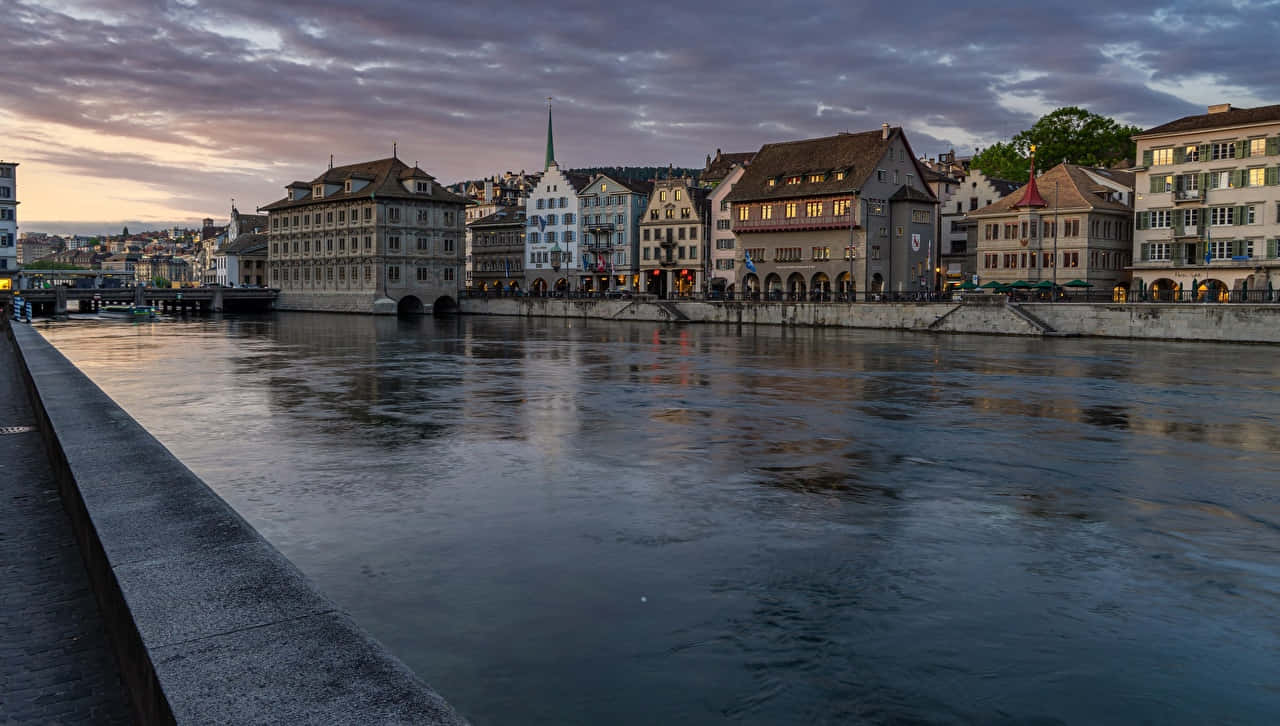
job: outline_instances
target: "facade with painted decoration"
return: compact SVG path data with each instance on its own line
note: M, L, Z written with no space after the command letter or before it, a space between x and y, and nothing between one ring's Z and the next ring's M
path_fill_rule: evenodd
M583 175L564 172L555 159L551 113L549 108L548 113L545 169L538 182L525 199L526 220L525 249L525 289L534 294L564 293L581 289L583 272L579 252L579 191L587 186L590 180Z
M652 188L652 182L635 182L600 174L594 177L579 193L583 269L579 289L584 291L605 292L611 290L635 290L639 271L639 221L646 207Z

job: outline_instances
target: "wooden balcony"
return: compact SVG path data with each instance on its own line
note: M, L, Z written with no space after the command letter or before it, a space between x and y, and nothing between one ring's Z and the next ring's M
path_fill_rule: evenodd
M736 233L746 233L835 229L849 229L858 227L857 221L850 214L840 216L828 215L813 217L798 216L792 218L752 219L746 220L734 219L732 230Z

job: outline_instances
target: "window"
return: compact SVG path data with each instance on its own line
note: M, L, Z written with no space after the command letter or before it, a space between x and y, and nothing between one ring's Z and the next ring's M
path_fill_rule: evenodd
M1247 186L1253 187L1265 185L1265 168L1258 167L1248 169L1248 175Z
M878 169L876 173L878 182L888 182L888 173L883 169Z
M725 219L721 219L717 221L716 229L721 230L726 230L730 229L730 221Z
M819 183L825 181L825 174L810 174L807 180L811 183Z
M446 281L451 281L455 279L455 270L451 267L447 267L443 269L443 279Z
M1235 207L1211 207L1210 222L1211 226L1220 226L1231 225L1235 223Z
M416 267L416 279L420 282L424 282L429 280L429 269L424 267Z
M691 217L691 209L687 207L681 209L681 219L687 219Z
M749 221L749 207L745 205L737 207L738 214L737 217L739 221Z
M1199 162L1199 146L1195 145L1190 145L1185 147L1184 152L1184 158L1186 162Z
M400 267L397 265L392 265L387 267L387 277L390 282L398 282L400 279Z
M761 213L761 220L767 220L772 219L773 205L768 204L762 205L760 209Z
M797 217L798 207L798 203L793 202L791 203L786 203L785 208L785 217L789 219Z
M849 200L837 200L833 202L833 214L836 216L843 216L849 213Z
M1209 248L1211 259L1220 260L1232 259L1232 253L1233 243L1229 240L1211 240L1209 244Z
M837 171L835 174L835 181L841 181L845 179L845 171Z
M363 213L363 218L366 222L371 220L372 216L372 207L365 207Z
M870 259L875 260L880 260L880 248L879 244L871 246Z
M1199 209L1182 209L1183 217L1183 224L1187 227L1196 227L1199 223Z
M688 249L688 253L689 259L698 259L697 250L697 246L690 245Z
M1235 148L1236 144L1233 140L1232 142L1220 142L1211 144L1211 160L1231 159L1235 159Z
M674 208L669 208L665 210L664 218L669 219L674 219Z
M802 176L792 176L788 177L786 181L787 185L797 185L801 183Z
M661 190L659 193L659 202L666 202L668 194L666 190Z
M683 226L678 229L678 240L682 240L686 239L686 230Z
M1246 217L1244 221L1240 223L1249 225L1256 224L1256 205L1251 205L1244 208Z
M416 238L416 249L419 251L425 251L429 250L429 242L427 238L421 237ZM481 240L486 239L482 237ZM483 247L483 241L482 244Z
M1172 210L1165 209L1163 210L1152 210L1150 213L1150 229L1162 229L1171 227L1172 217Z
M1249 156L1262 156L1266 154L1266 138L1255 138L1249 140Z
M372 246L372 240L371 236L367 235L364 238L364 250L371 250Z
M647 246L643 248L643 260L651 260L651 248Z
M326 240L326 251L331 252L334 250L334 240L330 238L330 239Z
M930 210L918 210L912 210L911 218L913 223L929 223L931 220L931 215Z
M682 197L682 191L678 189L673 190L673 201L681 201Z
M830 247L812 247L812 259L816 261L830 260Z
M806 202L806 217L817 217L822 216L823 206L823 202Z
M445 237L443 241L443 250L446 252L454 252L454 239L449 237Z
M393 250L400 250L400 236L389 236L387 239L388 249Z
M772 187L776 186L776 182L777 182L776 178L771 178L767 180L767 186Z
M735 249L735 240L732 238L722 238L716 240L716 249L727 250Z
M1173 149L1171 148L1153 149L1152 156L1152 165L1169 165L1173 163Z

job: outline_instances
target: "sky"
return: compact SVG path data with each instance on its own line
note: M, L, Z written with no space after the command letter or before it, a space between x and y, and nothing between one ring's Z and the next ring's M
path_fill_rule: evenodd
M1012 136L1055 107L1074 105L1146 128L1228 101L1239 107L1280 103L1280 64L1275 63L1275 38L1280 36L1280 0L1166 2L1075 0L1070 3L841 2L781 3L774 0L620 3L544 0L536 4L431 2L416 0L7 0L0 36L6 67L0 75L0 158L17 162L20 230L90 232L225 220L233 198L243 212L281 198L286 184L319 176L333 155L336 165L388 157L397 142L401 160L418 163L444 183L510 171L541 169L548 97L554 97L557 160L565 167L636 164L702 167L707 153L756 150L765 143L901 124L917 154L935 156L954 147L963 153Z

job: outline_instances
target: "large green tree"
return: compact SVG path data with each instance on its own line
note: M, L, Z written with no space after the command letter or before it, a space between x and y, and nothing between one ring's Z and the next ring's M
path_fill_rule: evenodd
M1031 145L1036 145L1037 168L1044 170L1063 162L1091 166L1110 166L1118 162L1134 160L1136 145L1130 138L1141 131L1138 127L1122 124L1113 119L1095 114L1078 107L1071 106L1058 109L1042 117L1030 128L1014 136L1010 142L993 144L974 157L972 165L989 177L1024 182L1028 176Z

